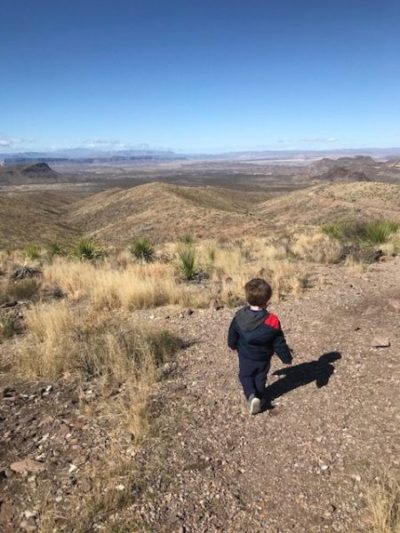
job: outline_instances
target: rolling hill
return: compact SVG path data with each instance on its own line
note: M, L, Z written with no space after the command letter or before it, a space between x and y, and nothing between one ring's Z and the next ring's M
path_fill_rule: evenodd
M270 221L275 220L278 226L286 226L292 224L319 224L340 219L354 219L386 218L400 221L400 185L374 182L361 182L323 184L315 186L283 195L262 203L258 207L258 213Z
M104 244L118 247L124 246L139 236L147 236L155 243L175 240L179 237L188 234L198 239L207 238L227 239L248 236L269 236L275 231L286 231L297 225L316 225L343 219L357 219L364 220L383 218L400 221L400 185L366 181L326 183L279 195L241 191L209 186L199 186L189 187L156 182L125 189L109 189L83 198L65 190L23 190L0 193L0 247L8 249L21 248L28 244L69 243L79 234L85 234Z
M78 235L78 231L74 228L73 224L67 223L63 220L67 209L77 198L72 195L48 191L28 191L23 192L0 192L0 248L9 249L19 249L31 244L48 244L54 242L65 244L69 242Z
M262 200L265 196L214 187L190 187L178 186L156 182L135 187L126 190L114 189L99 193L77 203L67 219L92 237L110 244L124 244L138 236L146 235L156 242L173 240L184 234L190 234L199 238L212 238L225 236L234 237L257 232L261 223L248 212L255 208L255 200Z

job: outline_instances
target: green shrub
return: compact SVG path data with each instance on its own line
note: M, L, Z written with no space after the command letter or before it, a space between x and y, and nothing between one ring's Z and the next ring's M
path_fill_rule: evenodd
M369 222L353 221L345 221L327 224L322 227L322 231L331 237L344 241L350 241L362 244L372 245L386 243L390 236L400 228L400 224L396 222L385 220L374 220Z
M155 249L147 238L138 238L129 248L129 250L133 256L140 260L144 262L151 262L154 258Z
M76 244L74 250L74 255L79 259L83 261L91 261L101 259L105 256L105 251L90 239L86 238L80 238Z
M364 234L365 241L371 244L382 244L388 241L391 235L397 231L400 227L400 224L392 221L378 220L370 222L365 229L365 236Z
M37 245L29 245L25 248L24 253L27 259L32 260L32 261L40 259L41 256L40 249Z
M185 246L178 251L178 255L180 262L180 264L185 280L193 280L197 273L196 266L196 254L195 249L191 246Z
M193 245L194 243L194 238L192 235L188 234L184 234L179 237L178 236L178 241L182 243L183 244L189 245Z
M51 243L47 248L47 253L49 258L51 259L55 257L56 256L61 256L65 255L65 252L63 248L57 243Z

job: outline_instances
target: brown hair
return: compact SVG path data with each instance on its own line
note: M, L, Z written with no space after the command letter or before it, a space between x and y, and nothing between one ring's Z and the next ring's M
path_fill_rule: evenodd
M263 279L259 278L254 278L247 282L245 286L245 290L246 298L247 302L251 305L262 307L265 306L270 299L272 294L272 290L270 285Z

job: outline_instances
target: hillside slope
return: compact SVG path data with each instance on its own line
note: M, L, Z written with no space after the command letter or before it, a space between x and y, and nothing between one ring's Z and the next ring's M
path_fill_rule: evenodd
M158 183L150 183L125 190L115 189L99 193L78 203L69 215L68 220L74 223L84 232L99 240L109 243L125 243L137 236L146 235L157 241L173 240L177 237L188 233L197 237L239 236L256 232L261 223L254 217L246 215L253 206L257 195L213 187L187 187Z
M0 247L7 249L18 249L30 244L48 244L54 242L67 243L79 233L72 225L63 221L66 211L72 203L76 200L75 196L64 193L45 191L36 191L28 192L0 192Z
M374 182L352 182L350 183L337 183L326 185L319 185L284 195L262 203L258 207L258 213L269 220L274 221L279 225L298 224L319 224L344 218L351 219L387 218L400 221L400 185Z

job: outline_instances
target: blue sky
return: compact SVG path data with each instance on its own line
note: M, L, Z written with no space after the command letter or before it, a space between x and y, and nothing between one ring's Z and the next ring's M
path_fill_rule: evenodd
M157 0L0 0L0 150L36 150L55 147L96 146L103 148L121 148L142 144L191 151L250 149L319 149L368 146L385 147L400 146L400 1L389 0Z

